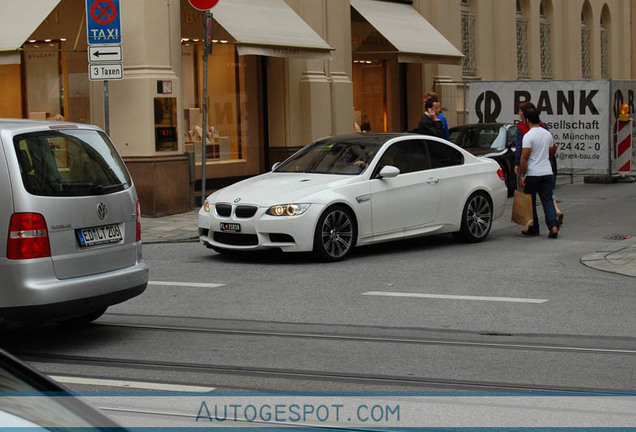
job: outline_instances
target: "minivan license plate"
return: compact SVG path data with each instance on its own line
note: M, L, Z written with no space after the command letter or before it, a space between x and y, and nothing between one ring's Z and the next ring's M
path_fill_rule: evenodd
M240 224L236 223L220 223L220 230L224 232L240 232L241 228Z
M81 247L88 247L100 244L121 242L122 236L120 228L118 224L113 224L104 226L80 229L76 230L78 241Z

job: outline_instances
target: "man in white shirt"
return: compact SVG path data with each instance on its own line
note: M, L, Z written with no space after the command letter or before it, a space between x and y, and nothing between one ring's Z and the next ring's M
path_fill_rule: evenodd
M552 133L541 127L538 110L529 107L524 112L525 121L530 129L523 137L523 145L520 166L521 184L524 188L524 192L532 194L533 216L533 225L521 232L524 236L539 236L539 225L536 207L536 197L538 193L544 211L545 221L549 229L549 238L557 238L559 230L557 215L553 199L553 174L550 159L554 152Z

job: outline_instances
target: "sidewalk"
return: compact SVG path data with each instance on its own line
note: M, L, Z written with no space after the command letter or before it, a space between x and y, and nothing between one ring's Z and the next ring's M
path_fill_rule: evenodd
M142 237L142 242L145 244L175 242L179 242L198 241L198 235L197 218L199 210L198 208L189 212L173 215L155 218L145 217L141 217Z
M604 248L591 254L586 255L581 258L581 263L591 268L607 272L615 273L629 276L636 277L636 238L629 238L616 242L607 244Z
M141 217L142 229L142 240L144 244L178 242L194 242L198 241L197 217L199 209L185 213L157 218ZM617 242L609 243L601 249L593 253L583 256L580 261L585 266L602 271L636 277L636 238L627 238Z

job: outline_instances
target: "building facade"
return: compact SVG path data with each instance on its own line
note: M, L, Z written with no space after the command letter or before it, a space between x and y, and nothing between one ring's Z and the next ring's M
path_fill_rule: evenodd
M318 137L351 132L364 123L372 131L405 131L416 127L423 110L422 96L431 89L438 92L451 126L467 121L466 90L472 81L497 80L632 79L634 70L632 18L636 7L635 0L222 0L212 10L211 33L204 35L205 12L196 10L185 0L31 0L39 14L24 15L21 0L5 0L0 51L0 117L60 118L105 126L125 160L139 190L142 212L150 217L189 211L201 186L203 141L205 135L205 183L209 190L268 170L270 166ZM116 12L121 20L123 79L90 81L86 21L86 10L105 19ZM209 38L212 51L204 62L205 38Z

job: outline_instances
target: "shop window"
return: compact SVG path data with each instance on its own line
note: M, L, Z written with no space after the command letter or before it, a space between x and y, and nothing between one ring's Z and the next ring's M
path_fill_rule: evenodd
M74 51L67 48L65 39L57 40L31 40L23 45L23 61L21 74L24 80L24 100L20 92L21 86L21 78L14 74L11 80L15 89L13 93L2 93L10 97L10 103L14 106L24 106L20 113L15 111L4 116L43 119L53 119L84 123L91 123L90 112L90 83L87 72L88 68L88 59L85 51Z
M154 98L155 135L155 147L156 151L176 151L178 148L177 121L177 102L176 98L170 97Z
M235 45L224 41L214 41L212 53L208 58L206 132L203 131L202 111L203 103L203 46L201 42L184 39L182 43L182 54L185 119L185 135L186 151L194 151L198 161L202 160L197 145L201 143L204 132L206 136L206 156L209 160L223 161L247 159L249 152L247 148L248 142L253 142L258 149L258 110L256 82L256 56L237 56Z
M26 85L26 101L27 117L43 120L57 116L63 116L63 84L61 83L59 47L53 43L33 43L24 45L24 70Z
M0 99L0 117L5 118L22 118L22 96L21 91L22 85L21 68L21 64L9 64L7 65L0 65L0 93L2 96Z

